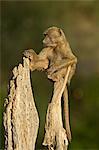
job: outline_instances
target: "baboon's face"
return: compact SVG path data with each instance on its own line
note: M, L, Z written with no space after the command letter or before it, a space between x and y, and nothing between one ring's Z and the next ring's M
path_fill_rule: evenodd
M45 47L51 46L52 47L56 47L57 45L58 37L59 39L60 35L59 29L54 27L55 28L50 28L46 31L44 33L45 39L44 37L43 43Z

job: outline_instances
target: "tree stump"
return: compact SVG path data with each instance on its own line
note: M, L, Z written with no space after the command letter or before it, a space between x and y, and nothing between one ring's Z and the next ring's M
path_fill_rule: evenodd
M5 101L4 123L5 131L5 149L8 150L34 150L35 148L35 143L36 141L39 124L39 120L37 111L36 109L32 91L30 78L29 59L27 58L23 58L23 65L21 64L19 64L19 66L14 68L13 71L13 76L11 80L10 81L9 93L8 97Z

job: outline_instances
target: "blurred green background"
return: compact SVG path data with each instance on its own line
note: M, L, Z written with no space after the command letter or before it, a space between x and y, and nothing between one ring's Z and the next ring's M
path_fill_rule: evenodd
M2 1L0 5L1 9L1 38L0 75L0 132L0 148L3 149L4 147L4 131L2 121L2 117L4 98L7 97L7 88L9 81L11 77L11 71L18 63L22 61L22 52L26 49L32 48L38 53L42 48L42 42L43 36L42 34L44 30L51 26L55 26L59 27L63 29L70 44L73 51L78 59L78 63L76 73L72 80L71 85L69 88L70 110L70 118L72 133L72 142L69 147L69 150L81 150L85 149L92 150L99 150L99 2L94 0L86 1L53 1L49 1ZM47 109L48 103L51 99L53 87L53 83L47 79L46 73L36 71L31 74L32 80L33 89L36 105L39 112L40 120L40 127L37 141L36 146L36 150L44 149L41 144L43 140L44 132L45 115Z

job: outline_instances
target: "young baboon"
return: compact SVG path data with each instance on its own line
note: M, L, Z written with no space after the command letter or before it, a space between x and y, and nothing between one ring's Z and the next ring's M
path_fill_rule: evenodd
M69 84L71 79L74 74L76 68L77 60L77 59L72 52L68 42L63 32L60 28L54 27L49 27L44 33L45 39L44 37L43 44L44 47L38 55L32 50L26 50L24 53L24 55L30 59L30 68L32 71L36 69L39 70L46 70L47 74L48 74L48 78L54 80L52 81L57 81L65 77L67 70L68 66L71 66L71 70L68 79L68 84ZM68 103L68 95L66 98L67 87L66 85L66 87L63 94L64 102L64 108L66 129L67 136L69 141L71 141L71 134L69 122L69 118Z

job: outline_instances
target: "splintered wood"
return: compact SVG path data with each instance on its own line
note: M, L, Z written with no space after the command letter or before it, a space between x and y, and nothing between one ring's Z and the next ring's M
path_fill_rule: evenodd
M19 66L14 68L13 71L13 76L11 81L10 82L9 94L8 97L5 102L4 125L5 129L5 149L10 150L34 150L35 148L35 144L38 130L39 124L39 120L37 111L35 105L31 87L30 77L29 62L28 58L24 58L23 61L23 67L22 64L19 64Z

